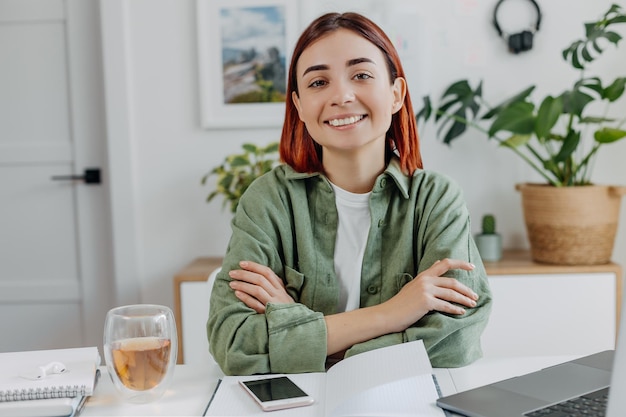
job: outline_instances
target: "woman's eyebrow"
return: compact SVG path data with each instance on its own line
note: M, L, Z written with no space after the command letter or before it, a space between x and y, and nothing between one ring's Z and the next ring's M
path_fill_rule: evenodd
M358 58L352 59L347 61L346 66L347 67L348 67L360 64L361 63L368 63L375 64L375 62L369 58L363 57L362 58Z
M302 76L303 76L310 72L315 71L319 71L328 70L329 68L329 66L327 65L321 64L319 65L314 65L309 67L303 72Z
M351 59L346 62L346 67L357 65L363 63L368 63L375 64L375 62L369 58L363 57ZM317 65L313 65L309 67L303 72L302 76L305 76L307 73L315 71L321 71L328 70L330 66L323 64L319 64Z

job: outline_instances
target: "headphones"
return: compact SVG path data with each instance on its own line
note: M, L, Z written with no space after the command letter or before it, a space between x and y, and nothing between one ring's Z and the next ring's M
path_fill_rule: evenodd
M534 32L538 31L540 26L542 15L539 6L535 0L529 0L535 7L537 14L537 19L534 28L510 35L505 35L502 30L497 20L497 13L500 6L504 0L499 0L494 10L493 17L493 23L499 35L505 39L508 43L509 52L516 54L520 52L531 50L533 43L533 36Z

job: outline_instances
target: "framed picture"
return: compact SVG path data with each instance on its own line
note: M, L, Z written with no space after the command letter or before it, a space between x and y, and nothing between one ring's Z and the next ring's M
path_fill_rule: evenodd
M280 127L284 118L284 104L286 96L286 79L291 51L297 35L298 25L297 2L293 0L198 0L197 7L198 17L199 79L202 123L205 128Z

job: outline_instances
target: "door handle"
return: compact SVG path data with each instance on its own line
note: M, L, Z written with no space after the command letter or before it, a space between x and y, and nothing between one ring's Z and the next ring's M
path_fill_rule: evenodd
M55 181L83 181L87 184L101 184L101 172L100 168L89 168L84 170L84 175L66 175L52 176L51 179Z

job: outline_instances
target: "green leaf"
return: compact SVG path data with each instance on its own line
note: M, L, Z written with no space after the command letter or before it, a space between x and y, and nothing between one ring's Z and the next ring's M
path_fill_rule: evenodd
M527 144L530 140L532 136L528 134L524 135L516 135L518 134L510 136L508 139L501 141L501 146L504 146L512 148L518 148L523 146Z
M626 131L618 129L610 128L605 127L595 132L594 135L596 142L604 144L615 142L625 137L626 137Z
M438 137L443 136L443 142L448 144L463 133L466 129L467 122L474 119L477 115L481 106L480 101L482 93L482 80L474 91L467 80L461 80L454 83L448 87L442 96L443 104L436 109L435 118L436 123L443 119L438 130Z
M530 95L535 88L534 85L527 88L521 92L506 100L501 103L495 107L485 114L482 118L483 120L487 120L498 114L505 108L510 106L515 103L520 102L524 102L526 98Z
M610 85L604 89L602 93L602 97L609 100L611 102L615 101L621 97L625 90L626 82L626 77L619 77Z
M249 153L256 154L258 149L259 148L255 145L250 143L246 143L242 145L242 147L245 151Z
M577 147L580 141L580 132L578 132L571 130L568 134L563 143L559 152L553 159L557 162L562 162L569 158L574 151Z
M582 112L586 106L588 104L593 101L593 97L589 95L578 90L564 92L560 97L561 97L563 101L563 112L568 114L572 114L581 117Z
M229 173L228 173L219 179L218 183L218 187L222 187L225 189L231 188L230 187L234 179L233 175Z
M605 38L612 43L616 45L622 38L618 33L612 32L606 32L604 35Z
M592 55L590 53L587 47L584 47L581 51L582 58L586 61L588 62L592 62L594 59Z
M467 128L467 124L457 120L454 120L451 127L446 133L443 140L444 143L449 145L453 140L465 132Z
M533 114L534 106L532 103L524 102L513 103L510 107L504 108L494 121L489 130L489 136L492 137L499 131L506 131L518 134L529 134L533 133L535 124L535 119Z
M237 167L246 166L250 165L250 160L247 156L243 155L234 155L229 161L231 167Z
M555 98L547 96L541 104L537 114L535 129L535 133L539 139L546 139L561 115L563 110L563 101L561 97Z
M425 122L429 120L432 114L432 107L431 100L429 96L423 96L422 101L423 99L423 106L420 110L416 115L416 122L419 123L420 119L423 119L424 121Z
M583 69L584 67L580 62L579 56L577 52L574 52L570 57L572 66L577 69Z
M588 124L596 124L615 121L615 119L593 116L585 116L579 120L579 123Z
M625 15L621 15L611 19L609 19L607 25L609 24L616 23L626 23L626 17Z
M206 201L209 202L213 200L218 194L218 190L211 192L207 197Z
M603 52L602 47L601 49L597 41L598 40L593 40L592 43L593 46L597 53L601 54Z
M574 91L581 91L587 89L597 93L600 97L603 93L604 89L602 86L601 81L598 77L590 77L588 78L584 78L578 81L574 85Z

